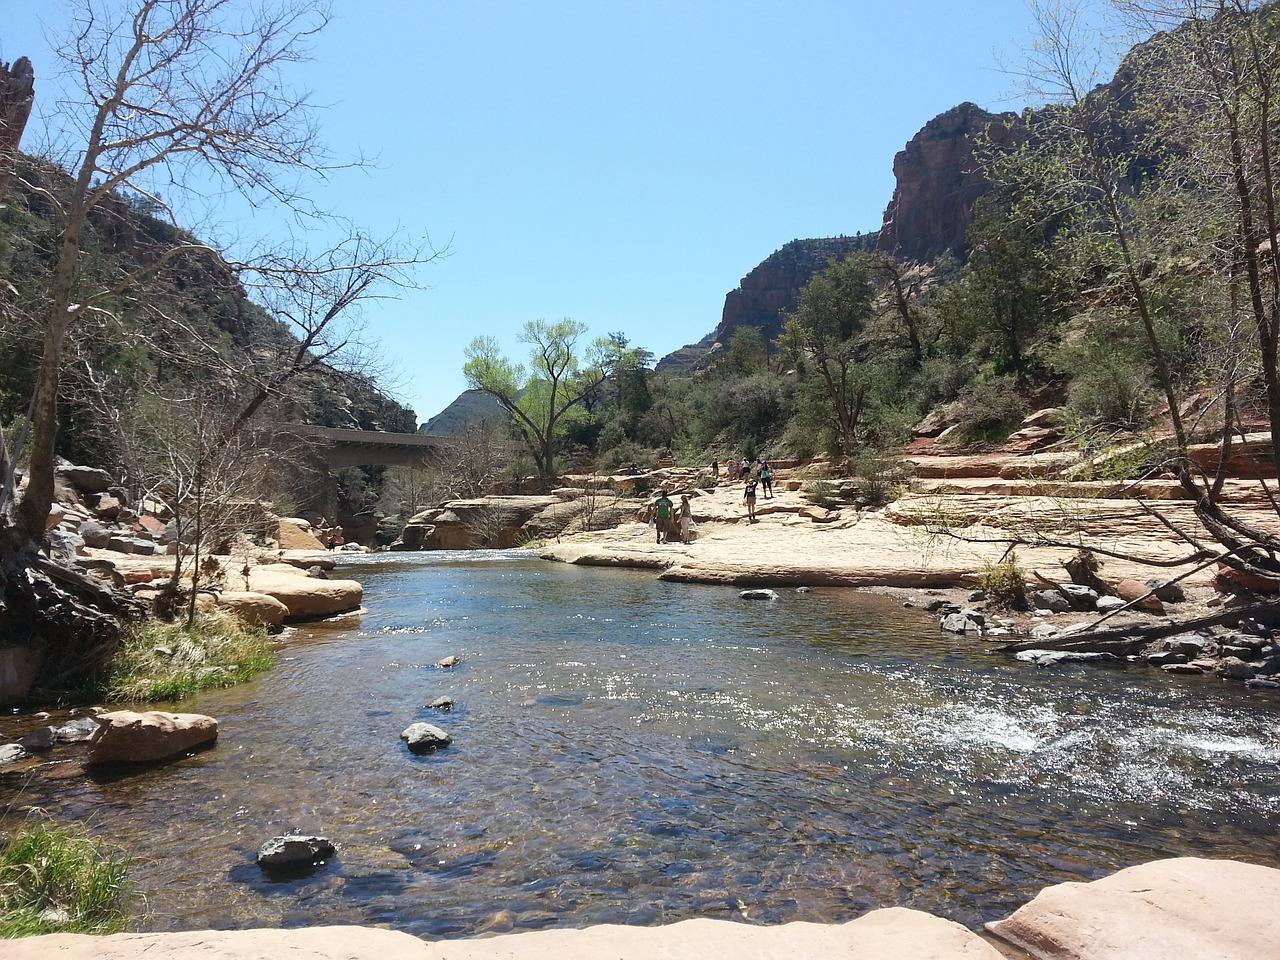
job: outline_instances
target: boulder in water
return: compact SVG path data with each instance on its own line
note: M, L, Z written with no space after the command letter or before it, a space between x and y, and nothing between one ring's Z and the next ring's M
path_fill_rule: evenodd
M336 847L328 837L300 835L295 834L275 837L264 843L257 854L257 861L260 865L268 867L293 867L305 865L314 865L318 862L333 856L336 852Z
M739 597L743 599L778 600L778 595L774 590L765 588L763 589L752 589L744 590L739 592Z
M99 728L92 737L86 764L151 762L169 758L217 741L218 725L214 718L198 714L174 714L156 711L142 713L131 711L115 711L95 717Z
M407 744L409 750L415 754L428 753L444 747L450 744L452 740L451 735L435 725L423 722L419 722L411 725L402 732L399 738Z

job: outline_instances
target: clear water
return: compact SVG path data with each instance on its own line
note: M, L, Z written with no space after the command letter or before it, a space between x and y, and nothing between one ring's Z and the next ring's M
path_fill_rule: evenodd
M67 748L33 775L0 774L0 811L42 806L57 820L79 820L138 859L132 872L147 901L139 929L179 929L334 923L382 924L426 937L611 922L653 925L702 915L763 923L846 920L885 904L922 908L973 927L1011 911L1048 883L1092 878L1130 864L1172 855L1232 857L1278 866L1280 700L1212 679L1168 677L1143 669L1071 665L1045 670L982 653L979 643L942 635L930 619L882 598L835 590L781 591L777 602L741 601L735 588L662 584L645 572L586 569L538 562L517 551L414 557L384 555L354 560L347 569L366 585L366 614L293 632L274 671L255 683L200 695L168 708L212 714L222 725L217 748L160 768L90 778ZM341 846L338 857L308 876L270 880L252 861L263 840L292 830L329 835ZM397 735L417 719L434 722L454 735L453 746L427 757L409 755ZM424 707L441 694L456 698L450 714ZM14 717L0 723L9 735L35 721ZM448 654L463 658L452 670L432 666Z

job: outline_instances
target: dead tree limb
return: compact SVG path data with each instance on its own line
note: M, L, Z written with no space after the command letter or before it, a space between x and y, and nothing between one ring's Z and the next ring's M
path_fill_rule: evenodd
M1119 627L1101 631L1081 631L1047 638L1016 641L991 649L998 653L1014 653L1030 650L1044 650L1090 652L1114 652L1118 642L1129 641L1126 646L1135 650L1151 640L1264 614L1280 613L1280 599L1243 607L1235 608L1208 616L1141 626Z

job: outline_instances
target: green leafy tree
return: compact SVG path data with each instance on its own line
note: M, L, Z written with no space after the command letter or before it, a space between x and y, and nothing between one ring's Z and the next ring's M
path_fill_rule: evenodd
M518 339L530 347L528 368L505 357L495 337L477 337L466 347L463 371L469 385L494 397L510 416L513 427L533 456L541 483L550 488L556 476L556 457L566 430L575 419L586 416L585 400L604 383L608 375L602 343L590 344L582 357L580 344L588 331L584 323L566 319L553 323L537 320L526 323Z
M967 237L971 250L960 279L943 294L941 309L948 322L949 337L960 354L974 355L990 362L996 375L1011 374L1024 384L1044 367L1036 349L1057 337L1072 301L1072 289L1050 245L1041 238L1049 227L1045 217L1024 209L1030 202L1016 205L995 194L980 200Z
M846 456L854 454L858 430L874 381L859 337L872 316L872 296L871 269L865 256L855 255L831 265L814 276L802 291L797 309L787 317L779 345L791 352L806 377L825 401L833 421L840 453Z

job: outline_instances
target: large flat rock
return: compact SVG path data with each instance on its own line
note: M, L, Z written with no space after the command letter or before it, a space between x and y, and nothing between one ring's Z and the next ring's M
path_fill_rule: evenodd
M128 933L101 937L86 935L59 934L4 941L0 954L7 960L145 960L333 960L431 960L426 943L408 934L379 929L350 926L322 926L287 930L263 929L236 931L199 931L154 934Z
M577 930L548 930L484 939L432 943L432 957L444 960L694 960L913 960L1001 960L1001 955L989 944L959 924L906 908L885 908L846 923L828 925L798 921L773 927L701 918L659 927L604 925Z
M65 934L6 941L5 960L262 960L484 960L760 960L889 960L1002 960L996 949L959 924L906 908L886 908L843 924L790 923L778 926L757 926L722 920L695 919L657 928L605 925L576 930L547 930L484 938L426 943L404 933L352 926L317 927L288 930L207 931L161 934L121 934L104 937Z
M154 711L140 712L121 710L98 715L93 719L100 725L91 738L86 763L93 764L151 762L171 758L216 741L218 734L217 719L199 714Z
M255 567L251 570L248 581L248 591L274 597L288 609L288 619L307 619L327 616L360 608L363 597L363 588L357 581L338 579L322 579L307 576L296 568L285 564L273 564Z
M1049 887L1007 919L988 924L989 931L1043 960L1274 960L1280 953L1280 870L1229 860L1178 858L1138 865L1089 883L1066 883Z

